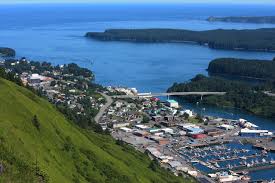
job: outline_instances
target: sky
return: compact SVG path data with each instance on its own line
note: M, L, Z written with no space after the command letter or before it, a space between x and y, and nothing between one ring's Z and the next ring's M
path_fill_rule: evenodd
M275 0L0 0L1 5L2 4L14 4L37 3L113 3L162 3L170 3L168 4L175 3L221 3L240 4L264 4L268 5L271 4L275 5Z

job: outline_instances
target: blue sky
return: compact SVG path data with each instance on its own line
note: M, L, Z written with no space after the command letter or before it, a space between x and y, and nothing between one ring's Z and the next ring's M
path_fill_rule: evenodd
M265 5L271 4L275 4L275 0L0 0L0 3L4 4L17 3L235 3L256 4L267 4Z

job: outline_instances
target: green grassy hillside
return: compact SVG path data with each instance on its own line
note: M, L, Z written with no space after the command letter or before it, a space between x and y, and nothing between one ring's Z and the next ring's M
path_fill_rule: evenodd
M108 182L112 183L131 182L139 182L143 183L156 182L160 183L173 182L185 182L182 178L174 176L160 168L152 168L152 162L145 155L134 150L128 146L118 146L111 137L97 134L80 129L73 124L67 121L51 104L35 95L26 89L18 86L4 79L0 79L0 165L0 182L25 182L51 182L55 183L78 182ZM34 117L36 115L38 120L34 124Z

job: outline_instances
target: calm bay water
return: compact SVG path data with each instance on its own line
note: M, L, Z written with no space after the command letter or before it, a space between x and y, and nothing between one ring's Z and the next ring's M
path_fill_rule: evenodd
M265 24L211 23L204 20L210 16L254 16L275 15L275 6L257 6L209 5L120 5L1 5L0 10L1 21L0 26L0 46L7 46L16 49L18 58L24 56L32 60L47 61L56 64L61 64L73 62L93 70L96 75L96 82L105 85L116 85L134 87L143 92L157 92L164 91L175 82L182 82L187 81L199 73L207 74L205 70L212 59L220 57L233 57L263 59L271 59L275 57L274 53L215 50L201 46L189 44L152 44L117 42L101 42L85 38L85 33L89 31L103 31L109 28L178 28L196 30L207 30L220 28L229 29L249 29L275 27L275 25ZM264 128L275 130L275 120L269 120L257 117L237 110L212 108L207 107L203 113L211 115L237 119L241 117L249 120ZM201 106L196 106L183 103L184 105L197 111L201 111ZM264 172L257 172L256 179L266 177Z

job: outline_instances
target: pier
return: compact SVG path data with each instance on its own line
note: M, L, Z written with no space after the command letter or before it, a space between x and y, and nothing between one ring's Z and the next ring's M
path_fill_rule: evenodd
M239 170L235 170L236 173L241 173L243 171L252 171L250 172L254 171L263 170L275 168L275 164L265 164L267 165L263 165L251 167L243 167L242 171L240 168L242 167L239 167Z
M253 155L238 157L239 156L229 158L221 159L213 160L209 162L214 163L215 163L219 162L228 161L240 159L242 159L242 157L249 158L254 158L264 156L263 154L259 154L257 155Z
M270 142L266 142L256 143L252 146L255 148L262 149L263 150L275 152L275 143L271 141Z

